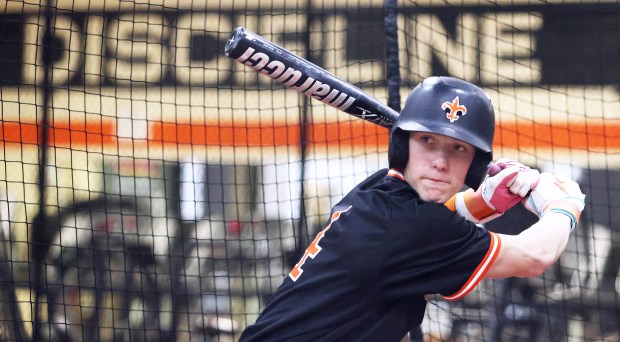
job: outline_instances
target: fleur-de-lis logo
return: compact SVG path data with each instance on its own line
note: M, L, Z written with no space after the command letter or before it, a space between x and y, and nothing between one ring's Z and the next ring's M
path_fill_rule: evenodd
M451 102L446 101L442 104L441 108L446 112L446 116L450 121L451 123L457 120L462 116L466 114L467 108L463 105L459 105L459 98L458 96Z

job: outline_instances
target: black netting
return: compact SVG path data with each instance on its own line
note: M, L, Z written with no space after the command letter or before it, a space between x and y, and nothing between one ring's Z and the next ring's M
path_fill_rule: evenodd
M484 281L467 299L454 303L431 297L422 330L428 340L485 341L617 340L619 323L620 210L612 198L620 193L620 118L618 114L620 69L620 7L613 1L592 3L571 1L257 1L6 1L0 3L0 218L2 242L0 246L0 340L19 341L153 341L236 340L245 326L254 322L268 300L328 218L330 207L366 176L387 165L388 130L346 114L286 88L225 56L224 47L233 28L243 26L337 75L396 110L419 80L432 75L453 75L481 86L492 98L497 116L494 156L514 158L539 169L566 174L579 181L587 198L583 217L558 264L539 278ZM500 232L517 233L534 221L519 206L488 226Z

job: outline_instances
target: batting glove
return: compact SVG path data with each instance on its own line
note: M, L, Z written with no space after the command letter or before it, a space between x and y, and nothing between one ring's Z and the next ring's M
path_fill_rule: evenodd
M575 229L585 205L585 197L577 183L569 179L559 177L549 173L542 173L538 184L527 198L523 201L526 208L540 218L548 212L555 212L563 214L569 217L571 221L571 231Z
M471 189L458 193L450 200L445 204L450 208L458 211L461 216L475 223L480 224L487 222L499 216L522 200L538 183L540 176L539 172L513 160L507 159L499 159L490 169L481 186L475 192Z

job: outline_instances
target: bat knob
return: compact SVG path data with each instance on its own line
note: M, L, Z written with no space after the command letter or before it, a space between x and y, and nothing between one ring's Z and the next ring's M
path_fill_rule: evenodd
M244 27L237 27L237 28L233 30L228 39L225 45L225 47L224 51L226 56L228 56L231 51L238 45L239 39L244 33L245 29Z
M494 163L490 163L489 165L488 172L487 172L489 176L493 176L500 172L502 169L501 167Z

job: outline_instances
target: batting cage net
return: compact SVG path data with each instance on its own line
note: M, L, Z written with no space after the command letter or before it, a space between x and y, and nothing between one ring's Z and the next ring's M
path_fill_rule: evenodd
M497 114L493 154L576 179L587 196L585 211L560 260L541 277L485 280L466 298L452 303L430 295L422 328L425 341L618 341L619 333L620 208L613 198L620 195L620 4L613 1L584 2L568 0L351 1L167 0L147 1L7 0L0 2L0 268L0 341L234 341L253 322L309 244L328 221L330 208L360 181L387 165L388 129L370 122L371 116L359 118L289 88L254 65L254 69L227 57L223 50L234 28L243 27L332 73L398 112L412 88L429 75L451 75L481 86L492 99ZM500 233L517 234L537 220L520 204L486 226Z

